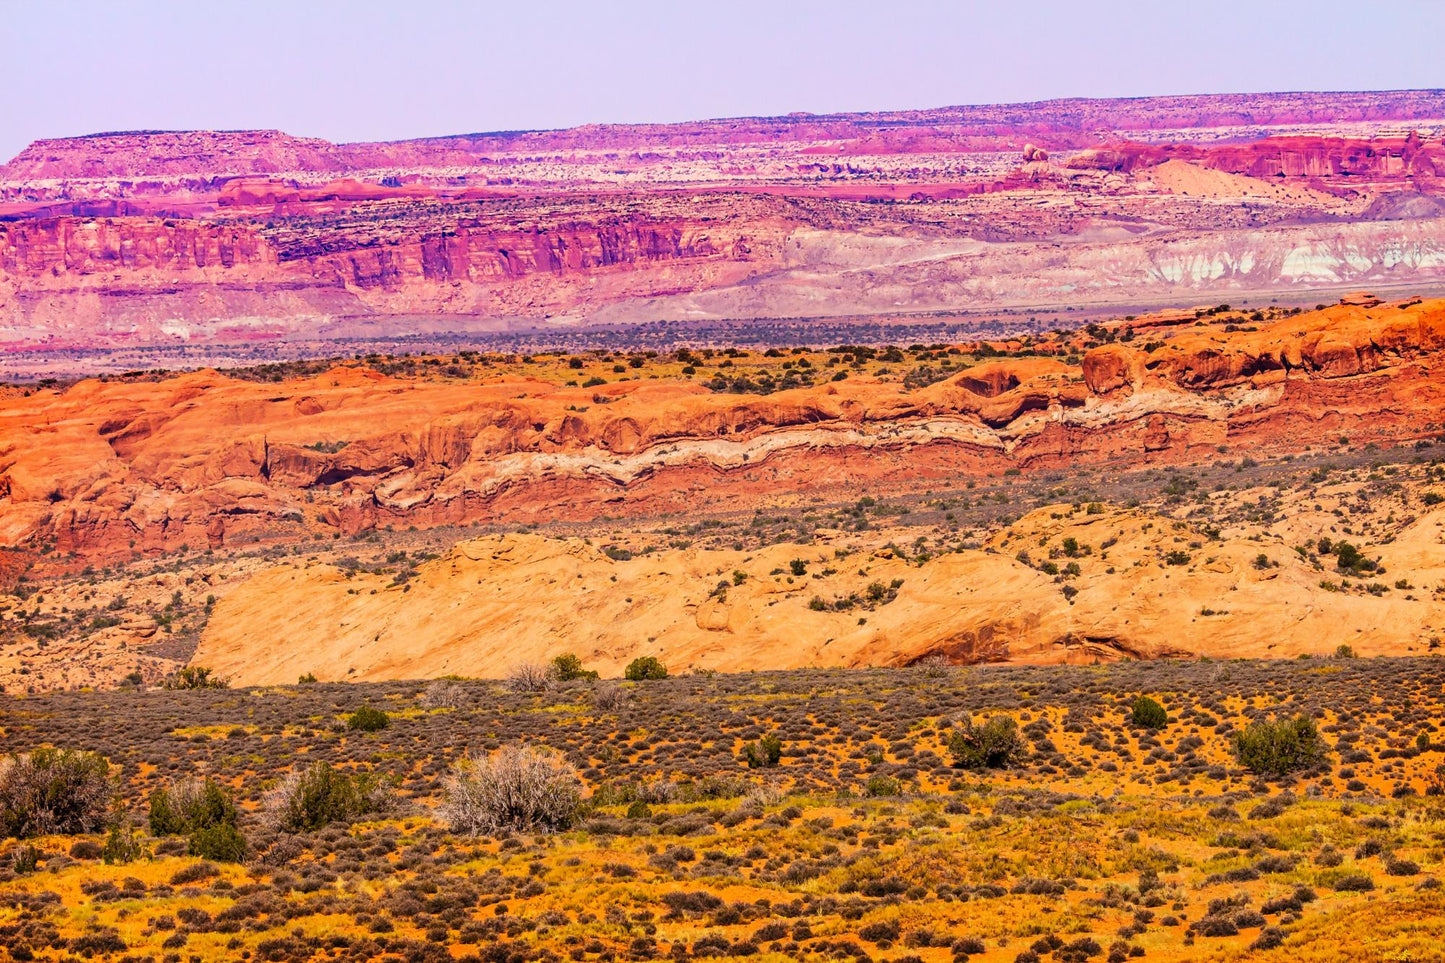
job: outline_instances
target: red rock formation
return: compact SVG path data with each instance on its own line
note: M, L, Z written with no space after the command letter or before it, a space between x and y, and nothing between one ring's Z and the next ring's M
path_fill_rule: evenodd
M194 269L231 268L243 265L275 265L275 251L253 226L190 222L167 222L149 218L62 218L0 224L0 272L18 276L47 276L54 278L67 274L87 275L105 272L190 271Z
M1041 103L476 134L383 143L337 144L270 131L113 133L35 143L0 171L0 374L31 378L73 363L73 352L135 351L124 367L157 365L170 349L328 337L410 335L424 316L429 332L466 334L528 324L898 315L909 312L1056 311L1065 305L1142 307L1330 289L1432 287L1445 281L1445 191L1440 190L1442 91L1351 94L1264 94ZM1172 158L1257 179L1199 192L1120 174ZM1318 136L1267 137L1281 125L1317 127ZM1231 206L1217 201L1229 189L1247 190L1250 202ZM1430 138L1395 136L1417 122Z
M1364 180L1396 180L1408 177L1435 178L1445 173L1445 145L1438 143L1425 144L1414 134L1407 137L1379 138L1365 140L1318 137L1272 137L1246 144L1217 145L1120 143L1079 152L1067 163L1070 168L1128 172L1154 166L1171 159L1186 161L1202 167L1260 178L1290 178L1314 180L1330 178L1356 178Z
M73 298L88 290L87 276L106 274L122 295L154 293L174 301L191 286L200 300L234 271L234 282L257 286L257 293L313 288L317 290L403 292L400 303L377 302L379 306L406 311L408 285L420 285L423 299L451 281L476 286L463 292L475 300L486 297L485 285L540 275L561 275L666 262L766 260L777 248L778 225L754 202L730 210L705 202L658 206L652 215L635 205L631 216L613 213L605 206L564 206L520 224L506 211L493 215L484 209L441 230L424 214L397 225L389 243L377 243L375 222L365 215L336 229L270 234L258 223L147 218L60 218L0 223L0 291L6 280L32 297ZM19 299L0 309L0 317L26 309ZM235 193L254 200L264 196L254 184ZM297 193L338 194L331 189Z
M375 527L648 513L741 505L770 493L886 491L903 481L956 480L1016 467L1024 469L1217 457L1217 446L1285 450L1343 432L1360 441L1403 441L1431 433L1445 399L1445 385L1433 372L1445 351L1445 301L1407 307L1329 308L1248 332L1204 333L1191 330L1151 350L1115 343L1088 352L1081 369L1043 358L990 362L918 391L855 379L761 397L713 394L692 382L641 380L585 389L514 380L490 384L403 382L351 367L278 385L236 381L206 371L152 382L83 382L63 392L44 391L0 402L0 540L23 546L55 540L61 551L99 560L144 551L307 536L318 529L353 533Z

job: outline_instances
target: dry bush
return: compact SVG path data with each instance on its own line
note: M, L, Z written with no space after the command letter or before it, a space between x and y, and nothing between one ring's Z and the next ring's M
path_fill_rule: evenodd
M678 794L678 785L670 779L658 778L642 782L637 788L637 798L642 802L653 805L667 804L676 801Z
M621 710L628 702L628 693L620 686L613 683L596 687L591 696L591 704L594 709L601 712L611 712Z
M556 684L551 666L534 663L522 663L512 669L504 681L506 688L510 691L520 693L532 693L549 691Z
M923 657L912 664L918 669L925 678L934 679L948 679L957 674L957 667L944 655L936 653Z
M421 702L422 708L431 709L449 708L454 709L463 707L468 701L466 690L456 681L448 679L438 679L428 684L422 695Z
M781 785L771 782L758 782L750 785L743 797L744 803L748 805L767 807L775 805L785 798L785 792Z
M41 835L90 833L99 830L107 820L114 791L107 761L97 753L65 749L41 748L25 754L8 756L0 764L0 835L21 838Z
M509 831L548 832L567 828L576 817L581 798L582 783L575 769L560 756L550 750L524 746L507 746L489 756L475 755L457 762L445 787L441 814L453 830L474 835L494 835Z

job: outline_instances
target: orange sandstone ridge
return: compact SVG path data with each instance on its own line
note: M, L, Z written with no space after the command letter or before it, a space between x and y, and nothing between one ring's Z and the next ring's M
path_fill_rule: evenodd
M583 541L516 533L464 542L422 568L403 588L382 575L355 574L329 566L275 565L239 585L219 603L193 660L243 684L288 684L309 672L324 680L353 681L462 675L499 678L523 662L539 662L569 651L606 676L618 676L637 655L657 655L673 671L905 665L936 657L955 663L1081 663L1126 658L1328 655L1343 637L1362 655L1426 652L1445 612L1445 596L1406 594L1388 598L1326 590L1316 569L1283 545L1239 537L1212 542L1208 554L1183 567L1164 563L1166 551L1201 533L1140 509L1088 513L1056 505L1034 511L978 549L947 553L920 564L826 544L770 546L756 551L673 549L619 561ZM1386 551L1386 564L1431 585L1445 578L1445 509L1414 521ZM1067 538L1103 553L1087 560L1071 601L1051 578L1014 555L1020 545L1041 555ZM897 596L878 606L832 611L817 600L865 596L871 584L891 585ZM808 575L790 575L794 558L806 564Z
M522 522L747 508L756 499L906 490L1013 469L1180 462L1228 451L1293 451L1347 434L1355 443L1404 441L1438 434L1445 389L1439 370L1445 339L1445 300L1401 306L1337 306L1247 330L1188 329L1162 343L1111 343L1085 353L1080 367L1045 358L1015 358L982 363L922 389L858 378L759 396L714 393L689 379L630 380L584 389L511 376L489 382L404 380L349 366L280 383L255 383L208 371L138 382L97 380L0 399L0 543L33 549L51 545L82 562L125 559L136 553L308 538L320 533L494 521Z

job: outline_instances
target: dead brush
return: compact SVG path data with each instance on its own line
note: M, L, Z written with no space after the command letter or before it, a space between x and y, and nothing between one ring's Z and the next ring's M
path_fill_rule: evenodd
M620 686L615 684L599 685L591 691L590 703L595 710L601 712L613 712L618 711L628 705L629 699L628 693Z
M549 691L555 686L556 680L551 667L547 665L536 663L523 663L514 667L503 681L507 690L516 693L539 693Z
M452 830L473 835L496 835L506 832L552 832L569 827L576 818L581 801L582 784L576 770L559 755L549 750L529 746L515 745L502 748L490 756L473 755L456 763L443 791L443 801L439 811Z
M449 679L437 679L428 684L422 694L420 702L424 709L456 709L464 707L469 702L466 690L456 681Z

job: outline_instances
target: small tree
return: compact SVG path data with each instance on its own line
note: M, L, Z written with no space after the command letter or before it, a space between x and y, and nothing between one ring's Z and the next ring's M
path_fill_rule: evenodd
M598 672L585 669L579 657L571 653L567 653L555 657L552 662L552 673L558 681L593 680L598 679Z
M189 834L201 829L219 825L235 825L237 818L237 808L231 796L214 780L208 778L204 780L187 780L166 788L159 788L150 793L148 823L152 836L164 836Z
M970 717L965 717L953 730L947 741L947 747L955 766L975 770L987 768L1001 769L1014 767L1022 762L1025 754L1024 740L1013 717L1001 714L990 717L982 726L977 726Z
M238 862L243 861L248 851L246 840L237 827L238 811L231 794L212 779L190 780L153 791L149 800L148 821L151 833L156 836L188 835L188 851L190 855L219 861Z
M1308 717L1299 715L1291 719L1275 720L1257 720L1233 737L1233 751L1237 761L1251 771L1265 775L1280 776L1317 765L1326 759L1328 748L1318 730L1316 723Z
M45 747L0 759L0 836L23 838L42 835L91 833L99 830L107 823L114 788L110 779L108 761L97 753Z
M249 847L244 837L234 824L224 823L199 829L191 835L188 841L188 854L200 858L223 862L243 862L248 854Z
M551 832L567 828L576 818L581 799L582 783L575 769L557 754L549 750L525 746L508 746L489 756L474 755L457 762L445 787L441 813L453 830L476 835L495 835L506 832Z
M776 734L767 734L756 742L748 742L743 749L743 759L749 768L770 768L779 765L782 753L782 742Z
M633 660L625 669L625 679L632 681L638 681L663 679L667 677L667 669L660 660L653 656L644 656Z
M113 824L110 829L101 851L101 858L107 865L128 864L146 855L146 849L138 837L135 828L126 821L121 820Z
M366 706L362 706L350 715L347 720L348 729L366 732L376 732L387 728L390 723L389 715L381 710Z
M1168 713L1159 702L1148 696L1140 695L1134 701L1131 708L1131 718L1135 726L1156 730L1164 728L1168 723Z
M317 762L305 771L293 773L276 789L269 794L265 804L272 823L280 830L295 833L316 831L334 821L341 822L351 821L363 815L385 811L391 803L390 787L368 774L349 775L335 769L325 762Z

